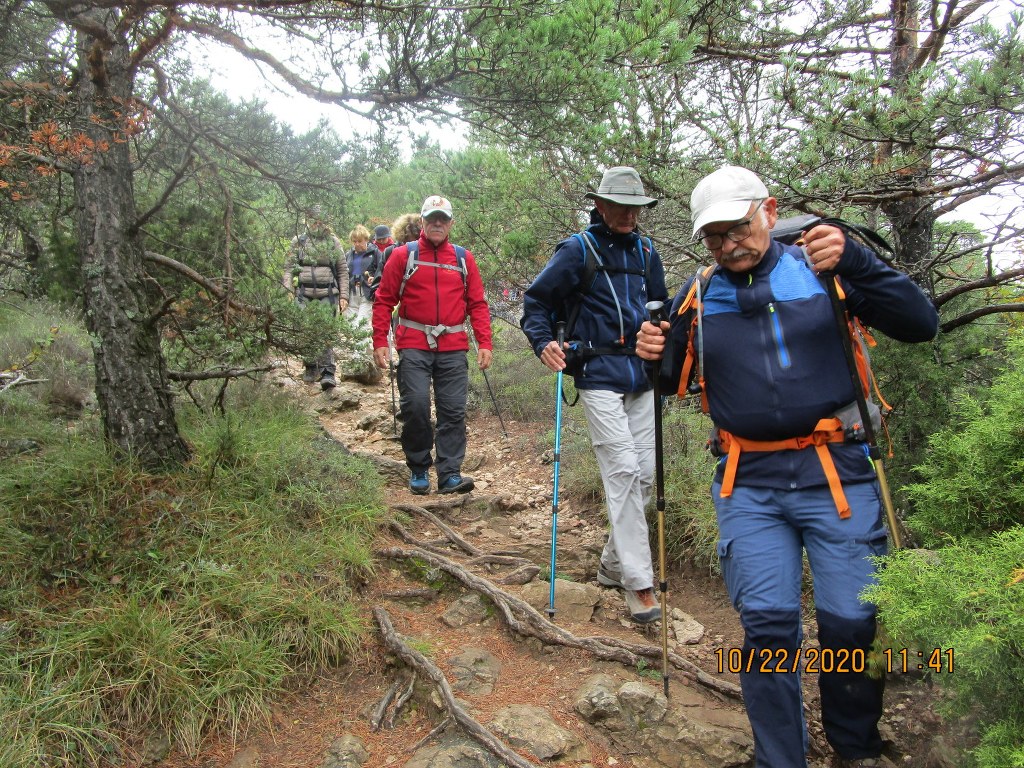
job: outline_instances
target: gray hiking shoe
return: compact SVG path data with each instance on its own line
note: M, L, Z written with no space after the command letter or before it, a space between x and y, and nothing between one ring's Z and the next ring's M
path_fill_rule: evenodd
M472 477L456 474L448 477L444 480L438 483L438 494L459 493L466 493L470 491L474 488L474 481Z
M304 383L311 384L317 380L317 370L315 366L310 366L306 365L302 376L302 380Z
M603 586L615 588L622 588L621 577L620 573L607 568L602 564L600 564L597 573L596 579L599 584Z
M325 374L322 378L320 382L321 388L324 392L335 388L337 384L336 380L332 374Z
M624 590L627 607L633 620L638 623L644 624L656 621L661 618L661 608L655 596L654 589L650 587L642 590Z

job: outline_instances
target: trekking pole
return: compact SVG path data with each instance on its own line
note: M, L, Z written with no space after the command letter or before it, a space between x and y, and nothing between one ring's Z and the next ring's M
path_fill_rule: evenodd
M487 374L486 369L481 369L485 383L497 417L501 426L503 436L507 439L508 435L492 388ZM479 347L474 334L468 333L473 342L474 348L479 357Z
M557 538L557 523L559 495L560 446L561 438L563 370L559 370L556 375L555 400L556 407L555 418L555 430L553 472L553 490L551 532L550 574L549 604L547 611L550 620L554 621L555 605L556 544ZM563 349L566 322L557 322L556 327L556 336L559 349Z
M658 531L661 610L662 672L664 693L667 699L669 695L668 650L668 627L666 562L664 473L663 460L663 438L660 378L661 368L660 359L653 362L653 384L654 410L656 505L658 525ZM651 323L660 327L660 322L668 318L663 301L651 301L646 304Z
M865 435L865 439L868 446L869 458L877 477L887 520L894 546L897 550L903 547L902 540L884 468L881 449L876 443L874 428L861 380L858 374L855 356L844 310L837 290L834 273L823 271L822 275L838 328Z

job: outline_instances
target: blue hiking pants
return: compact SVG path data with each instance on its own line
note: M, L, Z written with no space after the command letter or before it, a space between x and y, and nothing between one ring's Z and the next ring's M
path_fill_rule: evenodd
M745 707L754 733L756 768L800 768L806 766L807 733L803 716L800 672L809 661L818 669L833 669L819 674L823 728L829 743L840 756L849 759L878 756L883 748L877 725L881 715L884 682L859 671L875 635L875 606L860 599L861 590L874 582L875 566L869 558L887 552L886 535L876 482L843 485L851 510L850 518L840 519L828 487L793 490L738 486L729 498L721 498L719 482L712 489L719 529L718 553L730 599L740 615L744 633L740 672ZM801 599L802 551L806 551L812 575L820 653L796 657L802 641Z
M442 482L452 475L460 474L466 448L466 408L468 389L468 364L466 351L434 352L416 349L399 349L398 379L400 398L399 408L402 420L401 442L410 472L424 472L435 462L431 455L432 448L436 449L436 469L438 481ZM431 416L431 385L433 390L436 431Z

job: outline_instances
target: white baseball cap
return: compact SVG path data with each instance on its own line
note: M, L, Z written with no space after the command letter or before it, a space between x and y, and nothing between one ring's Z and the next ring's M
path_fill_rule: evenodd
M452 204L448 199L435 195L425 199L422 205L420 214L422 218L426 218L436 212L440 212L449 218L453 218Z
M739 221L745 217L753 201L765 199L770 196L766 186L756 174L739 166L725 165L702 179L692 191L690 203L694 237L709 223Z

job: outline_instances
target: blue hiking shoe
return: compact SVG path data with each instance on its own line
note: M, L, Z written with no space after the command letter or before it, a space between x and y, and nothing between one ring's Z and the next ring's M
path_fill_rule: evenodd
M444 480L439 482L438 489L438 494L457 493L465 493L471 491L474 487L474 481L471 477L455 474L448 477Z
M413 494L422 495L428 494L430 490L430 483L427 471L421 472L413 472L409 484L409 489Z

